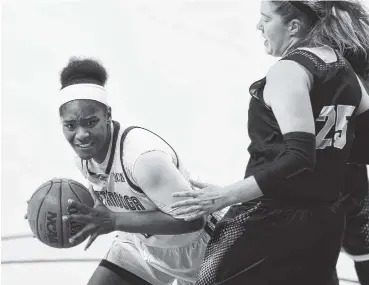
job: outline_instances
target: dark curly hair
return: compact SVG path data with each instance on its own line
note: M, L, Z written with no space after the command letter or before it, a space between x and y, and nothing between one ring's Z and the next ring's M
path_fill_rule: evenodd
M96 60L92 59L81 59L76 57L72 57L69 61L66 67L61 71L60 78L60 82L62 86L61 89L62 89L70 85L85 83L97 84L98 85L105 86L108 76L106 70L101 63Z
M94 59L88 58L83 59L75 57L71 57L66 67L63 68L60 74L61 89L71 85L78 84L94 84L102 86L106 84L108 77L107 71L101 63ZM86 103L95 105L98 109L104 108L107 112L108 108L102 103L95 101L89 100ZM60 107L59 111L61 115L65 109L66 103Z

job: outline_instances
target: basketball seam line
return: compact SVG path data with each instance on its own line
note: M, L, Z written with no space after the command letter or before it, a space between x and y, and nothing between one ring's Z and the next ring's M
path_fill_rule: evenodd
M37 228L36 232L38 239L41 240L41 238L39 232L39 226L38 222L40 213L43 203L45 200L47 196L50 192L52 189L52 187L54 183L51 179L50 189L47 192L42 199L42 202L40 204L37 215L36 220L37 225L36 226L36 230Z
M60 213L61 213L60 217L61 227L61 245L63 249L64 247L64 223L62 217L63 217L62 200L62 185L63 181L61 181L59 189L60 195L59 203L60 209Z
M83 189L86 193L90 194L91 193L87 190L86 190L84 185L79 183L75 183L74 181L68 181L69 186L72 185L77 186ZM71 187L70 187L73 192L74 192ZM80 202L82 203L81 199ZM78 197L77 194L76 196Z
M77 198L79 202L83 204L83 203L82 201L76 193L71 186L72 185L79 186L80 188L80 185L71 183L72 182L68 181L68 185L70 189ZM82 189L85 191L86 191L84 188ZM89 191L88 193L90 194Z
M49 185L46 184L50 181L43 183L47 185L42 186L44 185L41 185L41 186L37 191L33 193L29 200L30 200L40 191L44 188L45 188ZM51 180L50 182L52 182Z
M44 188L45 188L49 185L46 184L50 181L46 182L40 186L40 188L32 194L32 195L28 201L28 204L36 194ZM38 223L39 212L36 217L36 223ZM38 226L37 224L36 231L36 235L38 235ZM28 207L30 206L27 206L27 215L28 213ZM41 205L42 207L42 202ZM51 180L50 182L52 182Z
M68 182L68 185L73 194L75 195L80 203L83 203L81 199L79 197L74 190L71 185L79 186L81 188L85 191L87 191L83 188L85 187L81 187L77 184L71 183L70 179ZM70 231L69 234L70 236ZM69 212L68 213L69 215Z

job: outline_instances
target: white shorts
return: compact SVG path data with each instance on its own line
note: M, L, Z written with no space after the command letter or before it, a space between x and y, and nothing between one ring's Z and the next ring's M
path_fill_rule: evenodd
M164 285L173 284L184 285L195 284L205 252L207 244L210 239L209 235L204 231L194 240L182 247L172 248L163 248L148 246L141 241L134 234L126 233L120 233L119 237L114 241L105 257L106 260L119 266L154 285Z

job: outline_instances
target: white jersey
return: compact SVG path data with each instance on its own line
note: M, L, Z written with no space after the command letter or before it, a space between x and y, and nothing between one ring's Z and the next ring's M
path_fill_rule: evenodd
M223 216L225 212L218 212L209 216L207 225L204 230L180 235L160 235L148 236L139 234L120 232L104 259L117 265L131 272L154 285L164 285L171 284L175 280L176 285L184 285L195 284L205 252L206 247L210 237L207 232L212 231L216 222ZM160 210L170 215L172 214L167 206L160 203L160 197L155 197L155 201L149 199L137 185L133 175L135 163L142 154L152 151L162 151L170 156L182 175L188 180L189 175L183 166L174 150L161 138L147 130L138 128L119 130L119 123L114 123L112 138L105 161L99 164L92 160L86 161L77 158L77 165L84 175L93 186L96 193L106 206L113 211L120 212Z
M111 210L117 212L148 211L159 210L171 214L165 207L160 207L160 197L155 201L150 200L137 185L133 176L133 171L136 160L143 154L152 151L161 151L171 156L173 162L178 168L182 175L188 180L189 175L183 166L174 150L163 139L147 130L140 128L134 128L127 132L123 129L119 130L119 124L114 122L111 143L105 161L100 164L91 159L87 161L77 158L76 162L78 167L93 186L95 192L102 202ZM139 234L133 234L145 244L150 246L170 248L183 246L198 238L202 234L202 230L196 232L177 235L158 235L150 236Z

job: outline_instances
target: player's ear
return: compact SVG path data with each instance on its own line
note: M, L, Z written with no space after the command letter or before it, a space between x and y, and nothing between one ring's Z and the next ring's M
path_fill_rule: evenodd
M112 119L112 110L110 106L108 106L107 109L107 117L108 123L110 123Z

